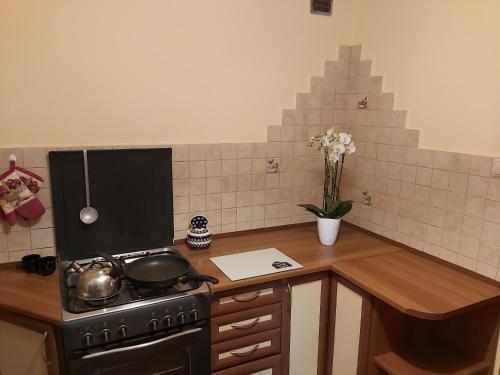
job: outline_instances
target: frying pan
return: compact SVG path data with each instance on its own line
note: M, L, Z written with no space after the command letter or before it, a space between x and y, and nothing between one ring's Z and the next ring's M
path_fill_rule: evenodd
M122 267L110 254L98 254L103 257L112 264L118 266L122 271L123 275L129 279L135 286L151 288L167 288L179 282L184 283L191 281L208 282L216 285L219 281L216 277L205 275L186 275L190 269L190 265L187 260L172 253L151 255L139 258Z

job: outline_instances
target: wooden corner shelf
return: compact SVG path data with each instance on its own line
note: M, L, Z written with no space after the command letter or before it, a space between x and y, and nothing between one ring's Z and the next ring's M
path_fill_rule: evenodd
M398 352L392 351L373 357L375 364L382 370L390 375L463 375L486 374L489 368L488 362L483 360L477 360L473 359L460 349L450 344L444 340L433 340L433 341L422 344L417 347L403 349Z
M401 251L331 265L333 271L359 287L405 314L422 319L433 320L444 320L487 305L500 302L500 288L496 282L488 282L443 264L408 251Z

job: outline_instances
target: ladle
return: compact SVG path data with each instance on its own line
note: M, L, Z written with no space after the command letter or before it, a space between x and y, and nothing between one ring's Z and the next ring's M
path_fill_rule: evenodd
M80 220L87 225L92 224L98 219L98 214L97 210L90 205L89 178L88 169L87 150L83 150L84 170L85 179L86 201L86 207L82 208L80 212Z

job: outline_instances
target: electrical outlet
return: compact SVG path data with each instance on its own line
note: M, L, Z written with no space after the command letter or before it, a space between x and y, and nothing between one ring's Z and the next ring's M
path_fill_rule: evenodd
M500 177L500 159L494 159L493 161L493 165L492 172L493 176L498 177Z

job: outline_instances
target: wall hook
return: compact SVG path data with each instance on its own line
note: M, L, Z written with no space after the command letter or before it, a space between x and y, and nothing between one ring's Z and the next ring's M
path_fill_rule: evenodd
M16 163L17 159L15 154L11 154L9 157L9 160L11 169L15 168Z

